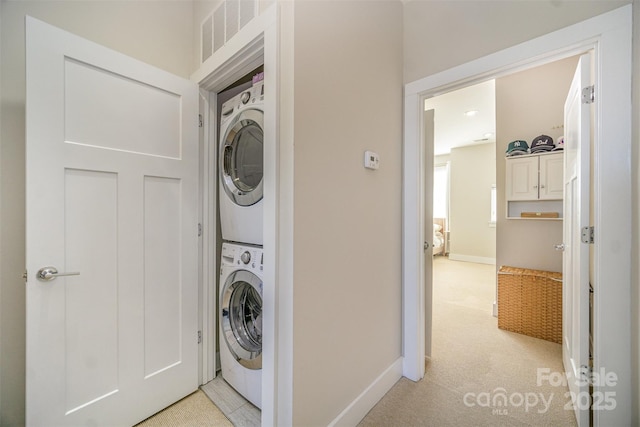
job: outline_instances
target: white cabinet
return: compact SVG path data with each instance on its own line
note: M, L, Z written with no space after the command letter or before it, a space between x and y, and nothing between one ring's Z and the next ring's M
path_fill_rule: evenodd
M549 153L511 157L506 159L506 184L507 218L518 218L537 213L540 217L548 217L557 214L558 218L562 218L563 180L563 152Z
M538 200L538 171L539 167L538 156L533 157L527 156L518 156L511 158L507 158L506 179L506 198L508 201L519 200Z
M563 153L558 153L539 156L539 200L563 200Z

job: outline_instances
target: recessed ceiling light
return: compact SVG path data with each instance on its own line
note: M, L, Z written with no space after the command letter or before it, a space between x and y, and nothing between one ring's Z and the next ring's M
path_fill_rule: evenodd
M469 110L471 111L466 111L464 114L468 117L472 117L478 114L478 110Z

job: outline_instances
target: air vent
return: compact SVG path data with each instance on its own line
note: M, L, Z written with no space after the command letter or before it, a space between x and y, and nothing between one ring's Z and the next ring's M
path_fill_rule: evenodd
M240 0L239 25L241 29L256 16L256 12L257 2L256 0Z
M223 46L246 25L257 16L258 6L257 0L226 0L217 7L210 16L206 18L201 27L202 45L202 53L201 62L206 61L209 57Z
M213 51L215 52L221 47L225 44L225 3L223 3L214 11L213 18Z
M226 18L225 41L229 40L238 32L239 28L239 0L225 0L226 10Z
M206 61L213 53L213 16L209 16L204 22L201 29L202 41L201 39L202 51L201 62Z

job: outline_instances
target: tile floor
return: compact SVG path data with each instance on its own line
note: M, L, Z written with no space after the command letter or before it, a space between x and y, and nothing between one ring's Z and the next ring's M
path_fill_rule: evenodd
M259 427L261 424L261 411L245 399L228 384L224 380L219 373L215 379L201 387L202 390L212 401L236 427Z

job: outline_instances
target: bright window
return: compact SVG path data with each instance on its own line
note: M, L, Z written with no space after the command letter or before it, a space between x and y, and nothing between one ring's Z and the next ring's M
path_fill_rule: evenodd
M497 221L497 191L496 186L494 183L491 188L491 202L490 221L490 225L496 226L495 225Z

